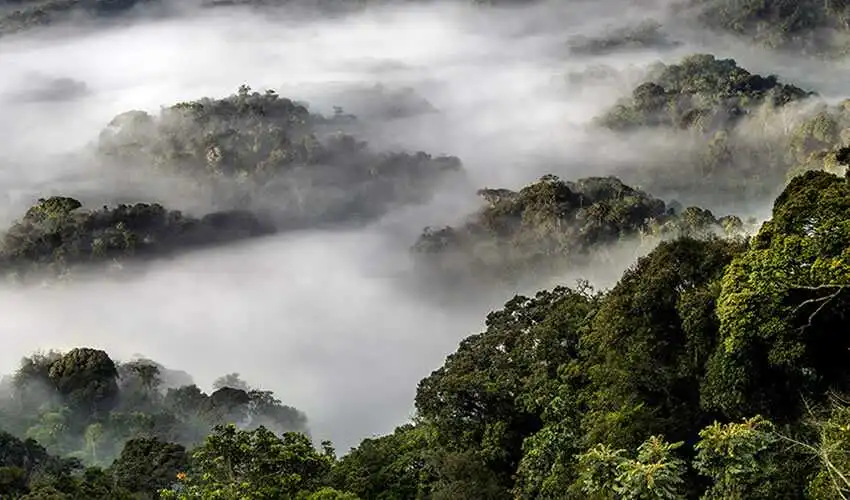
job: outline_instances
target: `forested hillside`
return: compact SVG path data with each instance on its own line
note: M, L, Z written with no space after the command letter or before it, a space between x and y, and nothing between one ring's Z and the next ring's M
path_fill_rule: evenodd
M839 57L847 54L850 8L843 1L785 0L677 0L663 3L663 15L671 17L675 22L684 21L767 47L819 57ZM3 0L0 4L0 36L17 33L28 29L82 21L109 21L134 14L163 16L181 9L180 3L168 0ZM633 26L616 29L601 37L576 37L572 44L577 52L592 52L650 46L661 46L679 43L667 37L658 21L640 21ZM283 8L320 9L330 14L361 9L368 5L409 4L434 2L431 0L365 0L354 2L335 0L196 0L190 5L208 9L239 6L271 10ZM485 5L503 5L520 7L536 3L545 3L545 0L447 0L451 2Z
M541 130L573 148L555 160L509 164L523 185L485 185L481 180L520 134L532 115L552 112L544 104L523 102L523 116L487 115L488 126L506 126L506 145L482 142L467 148L474 160L435 147L405 148L402 140L437 138L459 116L472 124L474 104L460 111L434 104L414 91L367 87L352 91L365 113L350 113L340 105L323 114L294 95L242 86L233 94L162 103L160 110L128 109L108 120L77 156L51 157L50 162L88 161L101 176L157 179L198 189L210 210L176 209L190 191L164 192L140 183L150 198L103 205L108 197L82 184L44 182L43 195L14 189L12 164L0 155L0 185L29 205L0 231L0 294L11 347L28 333L18 297L56 298L43 290L91 293L74 285L139 279L136 270L185 257L301 235L352 234L370 243L359 248L399 297L427 280L441 297L473 304L498 295L503 305L485 315L481 332L453 331L451 352L418 377L410 418L390 432L356 438L359 444L342 451L313 431L314 415L285 400L325 388L305 375L280 380L276 371L257 388L230 372L206 388L183 369L201 364L219 369L206 347L221 340L202 321L218 304L245 299L234 316L247 316L265 340L253 345L238 327L227 334L249 346L253 357L228 359L249 368L268 350L277 369L315 355L326 372L336 373L346 391L377 391L366 384L367 361L338 367L330 353L370 348L350 331L357 320L377 331L386 323L415 350L441 341L451 309L394 323L405 311L365 281L355 283L325 256L357 253L342 240L320 240L292 266L308 269L309 279L250 267L252 253L242 253L235 272L250 286L268 274L277 282L249 296L238 279L187 300L174 280L157 289L156 307L123 310L107 301L67 312L55 324L81 316L124 318L115 324L146 323L172 301L182 309L171 324L191 325L192 349L180 353L186 366L168 366L142 356L121 359L120 353L178 337L169 330L147 344L130 334L104 341L62 328L63 349L46 344L0 376L0 499L440 500L685 499L840 499L850 495L850 103L774 74L758 74L723 54L674 52L686 47L659 21L643 21L590 36L573 36L558 50L563 60L651 52L637 84L599 105L584 95L576 100L595 112L581 127ZM688 0L665 6L670 17L785 52L839 58L847 51L848 5L838 2ZM169 16L174 5L161 1L0 0L0 44L37 26L72 25L80 14L106 24L133 21L131 12ZM370 359L402 372L408 361L387 342ZM289 1L201 2L206 7L288 9ZM432 94L456 105L488 90L471 79L458 94ZM601 268L619 276L609 287L574 278ZM667 155L638 155L652 140L672 145ZM280 326L250 316L276 308ZM341 419L360 419L356 406L343 407ZM383 250L402 239L403 259ZM770 206L766 218L739 206ZM373 414L390 409L364 397ZM586 151L569 134L591 137ZM512 85L530 85L533 78L523 72ZM415 121L425 115L449 118L444 122ZM46 98L56 121L63 108ZM306 309L307 321L283 322ZM16 121L4 133L27 128Z
M429 498L742 498L835 498L848 490L845 436L850 342L844 334L850 286L849 255L850 181L829 173L813 171L794 178L774 203L773 216L750 240L683 236L662 243L634 265L610 291L560 287L528 297L517 296L488 316L486 331L466 338L442 366L420 382L416 396L417 420L387 436L367 440L338 460L329 445L319 452L299 434L274 432L304 430L304 417L266 392L247 389L233 376L209 396L194 386L166 387L163 368L147 359L117 364L104 352L85 348L28 357L7 384L3 408L4 460L4 494L38 498L50 491L104 498L163 490L163 498ZM212 427L229 421L246 427Z
M184 176L213 189L221 202L237 208L259 208L272 213L278 227L289 229L335 224L351 224L373 220L398 205L422 203L430 198L441 182L461 171L460 159L448 156L433 157L422 151L414 153L374 151L368 143L342 130L357 118L341 112L330 118L310 113L306 107L271 91L259 93L244 85L237 93L222 99L208 98L176 104L162 110L157 118L139 110L123 113L111 121L98 138L98 152L101 159L124 168L141 168Z

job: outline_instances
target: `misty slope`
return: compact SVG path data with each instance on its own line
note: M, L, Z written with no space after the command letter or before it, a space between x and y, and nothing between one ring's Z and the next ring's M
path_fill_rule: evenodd
M280 13L282 9L314 13L319 12L329 15L355 13L369 6L400 5L415 3L426 3L432 0L359 0L355 1L339 0L193 0L189 2L174 0L0 0L0 36L14 34L31 29L84 23L101 26L113 22L133 22L133 13L142 16L166 17L184 12L188 9L241 8L253 8L272 13ZM503 4L515 5L530 4L535 0L455 0L472 4L495 5Z
M663 21L639 22L635 25L617 28L605 35L593 36L582 35L574 37L570 44L576 53L596 53L626 49L675 46L680 42L668 38L663 29L664 24L684 21L736 36L770 48L817 56L837 57L847 53L850 34L848 28L849 7L842 1L826 2L806 0L678 0L670 2L646 2ZM371 7L435 3L430 0L364 0L353 2L334 0L196 0L184 4L170 0L4 0L0 5L0 36L17 33L31 28L78 23L83 21L107 23L123 18L127 21L133 22L132 13L144 15L171 16L193 8L255 8L274 13L301 11L322 12L329 15L355 13ZM542 0L451 0L458 3L488 6L506 6L519 7L547 2ZM633 3L622 1L624 7Z
M250 388L234 374L218 379L211 394L204 393L184 374L174 372L151 360L137 359L121 363L114 361L102 350L79 348L63 353L52 351L24 358L15 374L4 376L0 399L0 413L5 431L35 439L50 452L62 456L74 456L91 465L109 463L117 457L128 439L153 438L188 446L197 445L218 424L237 422L249 428L264 426L277 432L307 432L306 416L294 408L283 405L270 392ZM96 433L96 447L87 445L91 433Z
M656 164L642 164L614 171L628 182L635 183L660 196L700 200L699 192L716 191L716 203L743 197L766 200L776 195L801 162L797 136L806 133L794 130L817 112L813 108L820 98L813 92L779 81L778 76L754 74L739 66L734 59L721 59L709 54L691 54L672 64L658 63L649 70L646 80L634 88L630 94L594 120L595 125L614 131L613 140L649 138L660 133L669 140L691 145L685 156L658 160Z
M477 193L489 203L470 217L468 222L458 228L426 229L412 249L427 268L456 279L466 276L476 279L516 280L543 279L547 276L558 275L571 268L579 269L593 262L602 263L601 255L618 244L646 237L706 236L716 234L741 235L744 229L741 219L733 216L717 218L709 211L694 206L683 210L668 206L662 201L624 184L617 178L587 178L574 181L562 181L554 176L548 176L516 192L504 189L482 189Z
M333 119L310 113L306 107L269 91L260 95L244 85L238 93L222 99L207 98L166 107L157 118L141 111L128 111L113 119L99 137L96 150L100 160L112 169L131 169L179 177L211 190L216 205L234 208L194 218L155 204L140 203L84 212L77 199L56 196L38 201L19 222L4 231L0 249L0 268L21 277L31 272L62 274L74 266L162 256L190 248L215 245L292 229L361 225L379 218L393 209L428 202L441 184L462 171L459 159L446 156L433 158L422 151L415 154L373 152L368 144L338 130L357 127L357 118L338 109ZM431 110L409 93L388 92L379 87L360 91L381 119Z
M122 168L140 167L175 173L212 186L219 203L240 208L260 208L271 212L279 228L317 227L330 224L354 224L376 219L396 206L425 203L448 176L461 170L460 161L454 157L432 157L422 151L414 154L374 152L365 142L333 129L345 126L356 117L341 114L329 119L308 112L307 108L271 91L261 94L243 86L238 93L222 99L205 99L177 104L165 109L155 118L143 112L128 112L116 117L100 135L98 151L105 160Z
M5 241L22 250L11 257L23 267L119 260L164 253L144 274L119 282L99 271L54 287L0 287L0 334L8 339L0 360L11 372L16 357L40 348L92 346L126 359L138 351L209 380L225 366L237 367L309 414L314 436L331 438L344 449L410 418L414 387L492 309L519 290L528 294L550 283L607 274L612 285L638 254L652 253L611 292L549 291L536 300L519 299L489 317L487 334L473 337L424 385L416 424L365 442L340 462L298 438L216 430L198 451L211 459L189 471L182 492L203 499L217 489L290 488L262 480L264 463L284 475L307 468L305 494L332 487L324 498L474 498L484 490L492 498L564 498L593 496L575 489L597 444L622 447L623 467L642 465L635 450L653 431L688 443L665 456L688 460L715 414L693 402L701 394L723 395L731 375L765 366L758 345L741 327L728 335L745 340L744 354L717 358L716 388L702 390L707 356L720 352L716 322L759 324L794 315L783 309L750 319L749 312L717 307L730 259L739 258L746 243L712 237L741 222L713 214L758 215L800 170L844 171L847 124L841 107L807 94L822 87L790 79L768 52L748 53L747 69L729 60L739 48L712 49L693 42L652 2L562 2L511 10L418 4L416 8L364 11L351 16L268 16L243 8L192 10L153 21L139 17L54 40L39 29L0 41L1 130L8 143L0 155L3 217L14 221ZM841 228L812 215L826 239L809 248L809 235L783 238L763 265L806 258L841 246ZM780 371L821 374L820 354L843 346L813 344L813 356L795 365L801 340L791 335L770 355L767 380ZM451 295L447 288L425 286L407 251L420 235L417 247L437 247L412 258L457 280L467 274L487 285ZM84 205L46 221L20 218L39 198L66 196ZM215 465L234 442L253 451L238 482ZM690 497L724 481L715 474L695 480L697 464L683 478ZM636 120L616 130L592 122L614 108ZM842 81L841 68L814 65L812 80ZM763 483L769 499L786 484L756 476L746 484ZM745 293L769 293L776 280L758 279ZM826 204L844 204L838 183L817 180L835 194ZM227 246L258 228L275 235ZM841 315L844 295L829 300L831 320ZM244 82L278 93L231 92ZM160 446L144 442L129 455L146 457ZM265 454L263 446L287 451L298 460ZM806 479L782 468L797 492ZM451 229L420 234L423 226L449 223ZM162 488L173 484L174 468L164 468ZM476 204L475 187L482 188L491 205ZM624 485L598 483L602 497ZM658 18L661 25L639 24L638 15ZM841 258L815 265L839 270ZM722 413L725 425L746 414ZM177 251L207 242L205 252ZM756 400L742 380L742 400ZM75 155L86 140L95 148ZM734 306L737 290L722 297ZM768 303L786 300L780 289ZM818 399L825 392L805 386Z
M188 500L212 498L381 499L568 499L633 497L654 499L747 498L829 499L842 496L850 485L834 478L850 472L847 398L850 387L850 340L842 333L850 310L850 230L850 179L812 170L794 178L775 201L771 217L751 240L677 238L662 243L628 269L612 289L598 292L585 284L540 291L532 296L516 296L487 316L485 331L466 337L440 367L419 382L416 393L417 420L386 435L366 439L339 459L328 442L318 451L302 434L269 432L266 428L215 427L193 450L147 434L128 440L113 462L81 472L79 463L48 455L40 445L0 432L0 493L15 495L52 493L56 498L85 494L90 498L156 498ZM137 396L132 403L173 400L178 392L186 402L242 401L256 394L235 388L218 390L207 398L191 387L161 393L149 390L153 364L139 362L119 371L103 351L77 349L63 355L36 356L25 361L12 386L41 381L74 410L109 409L116 394ZM83 457L93 464L112 421L86 426ZM57 416L29 407L18 418L40 417L30 434L50 442ZM18 408L21 396L39 398L41 394L17 391L8 408ZM135 380L120 390L115 383L118 374ZM244 385L236 376L228 376L220 384Z
M53 197L39 200L21 220L4 232L0 241L0 271L11 277L26 279L33 275L57 275L65 273L82 264L118 263L129 258L143 258L161 257L180 250L227 243L233 241L270 234L274 231L274 227L263 223L250 213L235 211L209 214L200 219L184 216L178 211L169 211L157 204L120 205L116 207L90 211L80 211L81 203L73 198Z
M648 19L635 24L630 24L606 30L603 34L593 36L581 35L573 37L569 40L569 46L572 53L577 54L597 55L624 51L647 49L667 49L679 46L681 42L673 39L664 30L663 24L653 19Z
M62 354L54 351L25 357L16 373L3 378L0 384L0 496L15 498L54 494L48 498L158 498L158 490L170 487L180 472L188 469L190 458L187 450L199 445L218 426L228 422L238 422L243 429L267 429L279 435L293 436L300 445L309 444L305 416L296 409L281 404L271 392L250 388L234 373L214 382L214 391L209 394L202 392L185 373L172 371L151 360L137 359L121 363L113 361L105 351L78 347ZM100 472L98 465L108 469Z
M85 19L112 18L140 5L158 3L159 0L3 0L0 4L0 36L10 34L37 27L43 27L59 23L68 23Z
M850 6L842 1L781 0L690 0L690 4L699 9L698 19L707 26L746 37L756 43L774 48L799 52L812 55L833 57L846 55L850 44L850 23Z
M776 75L765 77L750 72L740 67L731 59L720 60L709 54L694 54L675 64L669 65L660 64L652 70L647 81L634 89L631 98L616 106L599 120L600 125L617 130L627 130L634 127L672 127L684 129L697 129L707 133L733 128L739 120L760 106L781 107L814 94L792 85L780 84Z

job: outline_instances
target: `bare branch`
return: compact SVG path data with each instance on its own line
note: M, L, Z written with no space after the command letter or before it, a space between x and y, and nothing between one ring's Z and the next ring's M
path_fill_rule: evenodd
M823 285L812 286L800 285L796 285L789 287L789 290L808 290L812 291L841 289L842 290L850 287L850 285L844 284L825 284Z
M802 447L819 458L821 462L825 465L836 492L844 500L849 500L843 491L850 488L850 481L832 462L829 457L828 450L816 447L780 433L775 433L776 436L793 444ZM838 482L839 479L844 485L844 489Z
M815 311L810 314L806 324L800 327L799 330L803 331L811 327L817 315L821 313L826 307L831 302L848 289L849 285L828 284L815 286L806 286L800 285L789 288L789 290L796 290L817 291L832 290L833 292L828 295L816 298L808 299L797 305L791 313L793 317L804 307L815 304L819 304Z

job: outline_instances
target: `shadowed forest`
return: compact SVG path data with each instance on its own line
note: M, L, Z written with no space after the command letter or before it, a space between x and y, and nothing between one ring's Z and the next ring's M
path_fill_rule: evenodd
M683 499L850 499L850 88L850 2L796 0L452 0L0 0L0 318L0 499L440 500Z

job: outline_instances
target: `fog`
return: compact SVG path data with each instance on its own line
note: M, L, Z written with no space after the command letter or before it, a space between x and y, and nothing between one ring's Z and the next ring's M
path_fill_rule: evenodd
M204 209L211 200L179 180L145 174L91 161L84 152L114 115L134 108L155 112L162 106L206 96L223 97L245 82L256 89L275 89L285 96L309 102L313 111L332 113L336 104L364 118L358 134L382 150L418 150L461 157L470 183L445 190L428 205L401 209L366 228L331 231L304 231L158 261L134 279L117 281L98 277L39 288L0 287L1 372L13 372L20 357L43 348L100 347L121 360L139 354L192 374L204 389L219 375L238 371L250 384L274 391L283 402L307 412L314 439L332 439L341 451L370 435L387 433L411 416L416 383L438 366L460 339L483 328L484 315L517 291L505 288L451 307L437 300L424 300L414 289L408 248L424 225L450 224L479 205L473 190L483 186L517 188L549 172L565 178L608 174L607 167L669 156L684 147L659 137L620 143L588 127L588 122L639 83L647 64L660 59L670 62L692 51L722 47L718 56L736 56L753 71L779 73L778 59L736 43L673 26L685 44L669 49L580 57L569 54L568 39L622 24L626 2L609 1L486 11L444 4L388 9L315 20L282 12L270 15L238 9L190 11L164 19L138 19L119 27L32 31L0 40L0 132L5 140L0 156L0 220L6 226L39 197L57 193L77 197L93 206L116 201L159 201L190 212ZM386 121L368 119L370 108L356 92L377 84L393 89L410 87L437 111ZM788 79L831 95L844 69L812 62L804 74L788 72ZM566 282L584 276L606 287L633 261L635 252L626 251L603 269L589 269L562 277ZM662 17L661 2L634 7L624 18ZM609 76L582 81L570 77L601 65L615 69ZM744 207L762 216L766 204Z

